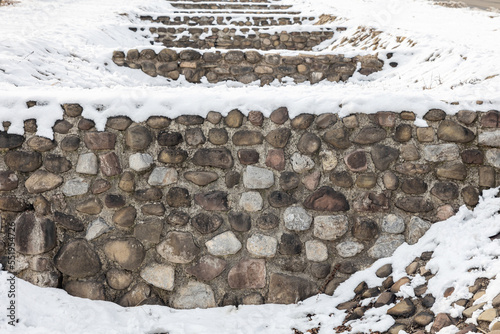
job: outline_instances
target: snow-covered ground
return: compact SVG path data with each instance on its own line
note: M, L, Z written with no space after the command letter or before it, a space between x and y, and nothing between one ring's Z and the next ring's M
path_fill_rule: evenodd
M104 126L106 117L125 113L138 122L153 114L175 116L182 113L206 114L210 110L226 112L237 107L243 111L260 110L267 114L278 106L287 106L292 116L304 112L335 112L342 116L355 112L369 113L384 110L411 110L421 115L431 108L441 108L450 113L463 109L480 110L500 109L500 14L468 8L446 8L425 0L285 0L281 2L294 4L293 10L301 10L304 16L335 15L338 19L328 25L346 27L347 31L336 33L334 39L322 44L314 53L342 53L347 55L376 54L385 61L384 70L369 76L355 75L346 83L292 84L278 84L260 88L258 84L246 86L237 83L193 84L184 81L170 82L164 77L153 78L137 70L117 66L110 60L113 50L154 48L159 50L160 45L151 46L148 40L127 28L148 24L138 19L138 15L150 13L167 14L176 10L163 0L86 0L23 0L14 6L0 7L0 120L13 122L10 132L22 133L22 119L39 118L39 134L51 137L50 126L63 114L58 104L62 102L79 102L85 107L84 116L96 120L98 128ZM28 110L25 104L26 100L36 100L41 105ZM390 67L389 62L398 62L397 68ZM388 53L395 54L389 61L386 57Z
M6 298L10 288L8 278L12 276L4 271L0 271L0 332L25 334L42 333L142 334L162 333L177 334L240 334L267 333L271 334L292 333L292 327L303 332L320 325L320 334L334 333L334 328L342 324L345 311L338 311L335 306L354 297L353 289L363 280L371 287L379 286L383 280L375 275L377 269L388 262L392 264L394 281L406 275L405 268L423 252L433 251L433 255L426 268L436 275L427 282L428 292L437 298L431 310L436 314L444 312L454 317L459 317L464 307L451 306L453 301L472 296L467 287L473 285L477 278L484 277L491 280L484 296L474 303L487 302L485 309L490 308L492 299L500 293L500 277L495 277L500 271L500 239L489 239L500 232L500 198L496 197L499 188L485 191L476 208L472 211L463 206L454 217L434 224L416 245L402 244L391 257L378 260L369 268L354 275L339 286L333 296L321 295L314 296L296 305L231 306L202 310L176 310L160 306L147 306L124 308L110 302L93 301L69 296L64 290L51 288L39 288L21 280L17 280L15 305L18 322L13 326L9 325L6 310L10 299ZM393 304L368 311L362 319L349 322L353 332L385 331L394 324L394 319L385 313ZM399 296L408 297L414 296L413 288L425 282L425 278L417 274L410 285L400 291ZM450 287L456 288L451 297L443 297L444 291ZM443 328L442 333L456 333L456 328Z

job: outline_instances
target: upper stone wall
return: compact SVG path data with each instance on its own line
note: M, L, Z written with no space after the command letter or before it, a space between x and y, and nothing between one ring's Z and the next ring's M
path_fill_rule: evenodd
M285 107L276 109L268 119L256 110L246 116L234 109L225 118L215 111L206 116L181 116L173 120L158 115L138 125L126 117L109 118L104 132L95 131L93 122L82 117L82 108L75 104L64 104L64 118L54 125L54 140L36 136L36 121L26 120L24 136L0 132L0 213L2 221L0 252L5 266L7 258L7 225L15 221L15 268L10 268L18 276L39 285L65 288L70 294L96 299L111 300L127 307L147 303L165 304L178 308L208 307L228 304L291 303L319 292L331 293L340 282L379 258L389 256L402 242L415 243L433 222L451 217L461 205L475 206L481 189L497 186L496 172L500 165L500 113L463 111L448 117L443 110L430 110L425 117L430 126L418 128L413 125L416 116L410 112L380 112L374 115L358 114L339 119L335 114L314 115L302 114L291 120Z

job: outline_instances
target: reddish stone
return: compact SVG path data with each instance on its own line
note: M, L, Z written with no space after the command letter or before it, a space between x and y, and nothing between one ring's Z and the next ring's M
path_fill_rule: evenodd
M489 128L496 128L500 127L500 112L495 110L489 110L481 119L481 123L482 127Z
M262 126L264 118L262 113L258 111L250 111L248 115L248 121L254 125L257 126Z
M469 149L471 150L466 150L461 153L461 157L463 162L467 164L483 164L484 159L484 155L480 150L474 149Z
M238 157L240 161L241 164L245 165L249 165L253 164L258 163L259 159L259 154L256 150L252 149L240 149L238 152Z
M243 259L235 266L229 271L228 278L228 282L230 287L234 289L243 289L260 288L264 288L266 284L266 272L265 261L262 259Z
M284 153L282 149L272 149L268 151L268 154L266 160L266 166L280 171L285 169L285 158Z
M378 112L375 116L375 118L379 125L383 127L388 127L393 128L398 117L398 114L397 114L393 112L387 112L383 111L385 112Z
M304 206L305 208L314 210L335 212L340 211L348 211L350 208L349 204L343 194L339 192L337 192L332 188L327 186L323 186L309 196L304 202Z
M319 183L321 174L319 171L315 171L310 174L306 176L302 179L302 183L304 184L307 189L312 191L316 189Z
M452 325L452 322L447 313L440 313L436 315L433 326L431 327L430 334L434 334L438 332L443 328Z
M106 132L87 132L84 136L84 142L87 147L92 150L111 150L115 148L116 136L114 133Z
M195 265L186 269L187 273L196 277L197 279L205 281L210 281L218 276L222 273L225 268L227 263L224 259L220 259L210 255L206 255L199 260L198 264Z
M366 171L367 169L367 160L365 151L361 150L357 150L344 157L344 160L348 168L352 171L357 172Z
M99 156L100 160L100 168L102 173L106 176L113 176L121 174L122 170L120 164L118 156L113 152L110 152Z

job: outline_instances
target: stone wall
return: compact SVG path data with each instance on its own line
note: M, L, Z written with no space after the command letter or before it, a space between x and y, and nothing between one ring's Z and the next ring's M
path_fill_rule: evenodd
M251 32L249 28L242 28L238 31L247 36L237 34L237 29L233 28L218 29L220 28L197 27L189 28L162 27L160 28L149 28L150 32L157 35L155 42L163 43L165 47L173 47L203 49L217 48L222 49L250 49L271 50L275 49L298 50L310 51L313 47L318 45L322 42L333 37L334 33L331 29L325 29L309 32L305 31L285 32L271 34L263 31L259 32L257 28L253 28Z
M155 18L148 16L140 16L141 20L161 23L167 25L215 25L213 24L222 25L247 26L267 26L286 25L297 24L301 25L305 21L313 21L317 19L313 17L293 16L295 15L277 17L271 16L238 15L218 14L211 14L207 16L195 15L197 16L186 15L169 17L171 16L159 16Z
M256 51L229 51L225 53L218 52L209 52L203 53L193 50L185 50L178 52L171 49L164 49L158 53L151 49L147 49L140 51L134 49L128 51L126 55L121 51L115 51L112 58L115 64L141 70L148 75L155 77L159 75L176 81L182 73L189 82L199 82L204 76L210 83L233 80L245 83L250 83L260 79L261 85L266 85L276 80L280 81L285 77L291 77L296 83L307 82L316 83L322 80L337 81L345 81L353 75L357 67L357 63L361 62L360 74L367 75L381 70L384 63L375 56L362 56L350 58L339 55L311 56L304 55L296 56L282 56L278 54L262 54Z
M37 285L59 287L74 295L113 301L121 305L164 304L179 308L208 307L227 304L292 303L319 292L331 293L339 283L379 258L389 256L402 242L415 243L434 222L452 216L461 205L476 206L480 190L498 185L496 174L500 164L500 113L463 111L449 117L441 110L430 110L425 117L430 127L415 128L413 112L380 112L374 115L358 114L339 119L333 114L316 115L302 114L290 121L286 107L277 109L267 119L257 110L247 116L234 109L225 117L212 111L206 117L182 116L172 120L165 117L153 117L138 125L125 117L109 118L104 132L96 132L93 121L81 117L82 107L66 103L63 118L54 125L54 140L36 136L36 121L26 120L24 136L0 132L0 214L2 219L0 252L5 266L8 254L16 256L15 274ZM15 254L7 249L8 227L15 222Z

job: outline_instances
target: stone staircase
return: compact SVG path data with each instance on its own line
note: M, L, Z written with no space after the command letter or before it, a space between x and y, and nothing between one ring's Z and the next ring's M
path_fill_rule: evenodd
M117 65L140 69L150 76L163 76L171 80L177 80L183 75L188 82L199 83L204 76L210 83L231 80L247 84L259 80L262 86L277 80L281 82L288 77L297 83L306 82L316 83L325 80L337 82L349 79L357 69L357 64L361 62L360 74L367 75L382 69L383 61L374 56L354 57L350 58L337 54L327 53L320 55L314 52L320 44L336 37L336 33L344 31L345 27L332 27L332 25L318 25L319 17L304 15L291 4L281 1L180 1L176 0L169 2L173 8L169 13L153 13L141 16L142 25L128 28L139 33L153 45L162 45L169 48L157 53L152 49L116 51L113 56L113 60ZM298 53L292 56L282 56L282 51ZM277 53L270 54L266 51L272 51Z

